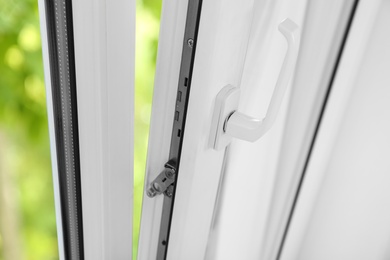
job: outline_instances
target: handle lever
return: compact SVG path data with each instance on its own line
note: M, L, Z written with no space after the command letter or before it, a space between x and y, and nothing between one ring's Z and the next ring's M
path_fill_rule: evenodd
M272 126L275 121L289 82L293 74L298 54L300 37L298 27L294 22L289 19L285 19L282 23L280 23L278 28L288 42L288 47L280 73L265 117L261 120L250 117L242 113L237 111L240 97L240 88L229 85L225 86L217 95L213 118L212 130L210 138L210 142L214 149L219 150L227 146L230 142L232 137L252 142L256 141L264 135Z

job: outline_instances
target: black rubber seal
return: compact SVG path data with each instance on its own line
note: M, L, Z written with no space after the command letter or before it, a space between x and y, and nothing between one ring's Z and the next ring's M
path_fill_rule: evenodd
M54 121L55 127L55 136L59 182L62 223L56 223L63 226L63 235L65 258L72 260L84 260L83 236L82 213L81 187L80 170L79 141L77 108L76 81L72 13L72 4L71 0L45 0L46 21L51 79Z

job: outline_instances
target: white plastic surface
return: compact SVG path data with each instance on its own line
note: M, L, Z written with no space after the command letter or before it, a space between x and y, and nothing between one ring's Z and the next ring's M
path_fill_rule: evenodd
M275 123L270 131L255 143L244 142L234 138L228 148L228 161L223 174L208 245L207 260L250 259L275 260L281 239L279 231L284 229L294 192L295 176L301 173L300 163L301 157L306 157L307 150L306 143L312 139L313 131L312 125L316 123L329 78L328 67L334 69L334 50L338 51L340 40L335 34L344 33L344 22L340 20L340 6L346 3L336 1L322 1L317 3L301 1L271 1L273 9L260 5L255 13L255 19L252 32L253 37L248 50L242 83L241 97L239 111L257 118L263 118L266 112L284 56L285 45L284 38L274 31L282 17L290 17L301 26L302 38L294 82L288 89ZM332 13L333 20L329 21L329 13ZM304 18L306 14L310 13L309 18ZM264 26L263 22L270 22Z
M359 2L352 26L326 108L313 151L306 172L305 177L280 260L335 259L360 260L390 259L389 241L390 233L389 219L390 215L389 205L390 191L388 187L390 167L388 158L390 143L389 133L390 129L389 113L390 109L390 76L390 53L387 49L390 43L390 35L385 32L390 21L390 2L381 0L370 0Z
M144 190L146 191L152 181L154 180L161 171L163 166L168 160L172 131L172 123L174 119L174 113L176 100L177 88L180 66L187 7L188 1L163 1L161 19L157 62L153 95L153 100L150 130L148 144L148 155L146 167L145 186ZM143 197L140 233L138 247L138 260L145 260L156 259L158 240L160 228L163 200L163 196L157 196L153 198L147 197L145 192ZM170 240L170 246L172 246L172 240Z
M90 0L78 1L72 0L74 35L79 132L83 217L84 244L85 260L107 260L132 259L133 180L134 84L135 39L135 0L110 1L106 0Z
M214 149L220 150L228 145L233 137L243 140L254 142L263 136L272 126L275 121L283 100L289 82L293 75L299 49L300 37L298 26L291 19L285 19L278 27L280 31L286 39L288 43L288 49L281 69L276 84L267 112L266 116L261 120L248 116L236 110L238 109L239 87L234 91L232 90L225 94L226 88L232 88L228 86L221 90L217 98L214 114L214 119L212 129L211 137Z
M232 136L225 134L224 126L229 117L238 107L240 98L240 88L235 87L231 85L227 85L219 92L216 98L215 105L216 109L214 109L213 120L211 132L210 137L210 146L217 150L220 150L226 147L232 140Z
M216 0L202 2L202 10L196 47L196 53L191 83L191 90L187 113L185 130L174 205L171 226L167 259L172 260L180 259L191 260L205 259L209 234L214 212L220 178L223 166L225 150L216 151L209 146L210 131L215 98L222 87L228 83L237 86L240 82L244 65L246 48L249 40L253 7L253 0Z
M288 44L288 48L271 100L265 117L261 120L250 117L237 111L228 119L226 127L226 133L239 139L254 142L263 136L272 126L275 121L283 100L283 98L290 80L294 72L294 71L299 49L300 38L299 29L295 23L289 19L285 19L279 26L279 30L287 40Z

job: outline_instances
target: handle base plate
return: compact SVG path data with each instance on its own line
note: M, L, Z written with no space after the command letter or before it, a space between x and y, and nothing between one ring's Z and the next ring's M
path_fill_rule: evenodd
M212 148L216 150L220 150L224 148L231 143L232 137L224 131L224 126L226 121L233 112L237 111L239 103L240 97L240 88L235 87L231 85L227 85L219 92L216 98L213 116L212 120L212 124L209 143Z

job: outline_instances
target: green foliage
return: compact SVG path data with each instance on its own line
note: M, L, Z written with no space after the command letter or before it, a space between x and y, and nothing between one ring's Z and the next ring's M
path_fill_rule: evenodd
M54 206L50 164L50 158L43 72L38 13L36 0L13 1L7 0L0 0L0 132L7 140L1 144L5 174L12 175L16 198L15 202L20 202L14 207L20 212L15 212L19 219L19 238L22 242L20 250L24 259L58 259ZM0 243L0 258L3 253ZM8 239L1 234L3 240Z
M0 0L0 135L6 136L6 142L0 144L0 149L5 155L2 161L6 161L7 173L11 173L14 186L19 218L20 238L22 242L22 248L18 248L22 253L23 259L35 260L48 259L58 259L55 217L48 133L42 59L39 29L39 18L37 4L37 0ZM139 231L149 126L154 79L154 74L158 40L161 1L156 0L137 1L136 64L135 139L134 215L133 252L136 257ZM2 257L3 253L2 242L6 237L0 233L0 260L9 260Z
M155 70L159 30L159 24L161 5L161 0L145 0L142 2L137 0L136 21L136 67L135 80L136 84L135 89L135 142L134 181L134 209L133 232L133 259L136 259L139 233L141 212L144 178L146 162L148 139L149 127Z

